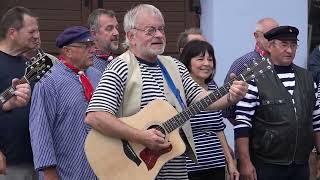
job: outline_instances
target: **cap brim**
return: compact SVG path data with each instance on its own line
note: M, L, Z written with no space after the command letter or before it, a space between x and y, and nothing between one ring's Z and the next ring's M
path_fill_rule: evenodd
M95 40L93 36L89 36L87 37L86 37L77 41L78 42L91 42Z
M300 40L295 37L280 37L275 39L286 41L298 41Z

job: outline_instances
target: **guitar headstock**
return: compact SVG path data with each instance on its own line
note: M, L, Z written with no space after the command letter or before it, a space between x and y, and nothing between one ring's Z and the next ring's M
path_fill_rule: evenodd
M242 79L240 80L250 81L248 80L257 79L255 78L262 75L266 72L272 70L272 66L266 58L263 58L259 59L253 59L252 64L245 69L238 77Z
M37 55L31 58L32 62L32 64L27 66L26 68L24 77L29 83L38 81L52 66L52 60L40 49L38 49L38 51Z

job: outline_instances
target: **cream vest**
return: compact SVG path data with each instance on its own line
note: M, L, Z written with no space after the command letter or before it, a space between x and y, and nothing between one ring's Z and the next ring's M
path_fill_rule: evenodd
M118 117L125 117L133 115L140 111L141 100L142 92L142 81L140 68L137 60L132 52L128 50L117 58L124 60L128 65L128 76L124 93L120 108L117 114ZM158 58L161 62L166 68L176 87L180 92L180 96L186 105L185 93L182 82L181 76L177 65L174 61L172 57L159 55ZM197 162L197 158L195 148L191 126L190 121L188 121L181 127L186 137L187 141L187 148L186 152L189 157L195 162ZM164 78L164 93L167 101L176 108L179 113L182 109L174 94L171 91L169 87Z

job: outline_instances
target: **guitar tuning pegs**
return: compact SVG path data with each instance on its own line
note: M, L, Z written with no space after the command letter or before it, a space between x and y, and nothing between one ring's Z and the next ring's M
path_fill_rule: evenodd
M272 68L269 64L267 67L268 71L269 70Z
M255 61L255 57L252 61L254 66L257 66L258 64L256 60Z

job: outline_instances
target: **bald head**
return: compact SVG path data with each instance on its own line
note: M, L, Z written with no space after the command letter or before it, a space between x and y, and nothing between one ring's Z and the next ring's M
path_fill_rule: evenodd
M255 30L254 35L256 42L256 46L257 46L261 49L265 51L267 51L268 42L267 39L264 38L264 34L270 30L274 28L279 26L278 22L271 18L264 18L260 20L256 23L256 32Z
M264 33L265 33L274 28L279 26L278 22L271 18L264 18L260 20L256 23L256 31L258 31Z

